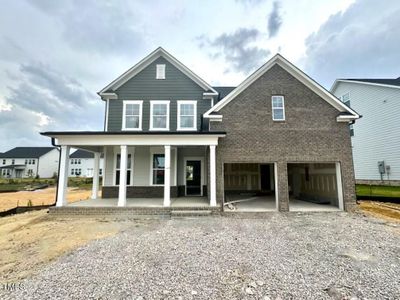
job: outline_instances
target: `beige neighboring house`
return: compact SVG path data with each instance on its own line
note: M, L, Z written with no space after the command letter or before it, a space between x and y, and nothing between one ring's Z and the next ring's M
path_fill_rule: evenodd
M33 178L38 176L41 178L51 178L58 172L59 156L59 150L54 147L16 147L4 153L0 154L0 176L4 178Z

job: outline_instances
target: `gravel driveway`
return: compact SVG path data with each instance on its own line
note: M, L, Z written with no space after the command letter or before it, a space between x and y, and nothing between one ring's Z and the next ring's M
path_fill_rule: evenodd
M298 214L270 213L263 219L236 219L223 217L207 218L178 219L159 221L142 221L133 223L131 228L112 237L93 242L62 258L42 270L39 275L25 281L23 289L7 293L0 291L0 298L5 299L202 299L348 299L400 299L400 227L367 217L344 213L326 213Z

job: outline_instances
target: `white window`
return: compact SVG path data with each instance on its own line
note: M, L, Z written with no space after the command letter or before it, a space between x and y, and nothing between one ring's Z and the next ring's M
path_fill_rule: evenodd
M29 164L28 163L28 160L26 158L25 160L25 165Z
M35 164L35 159L33 159L32 162L32 164Z
M71 175L75 175L75 169L71 169Z
M4 160L2 162L4 166L6 163L6 159L2 159Z
M156 79L165 79L165 64L157 64L156 67Z
M346 93L340 97L339 98L343 103L349 107L350 107L350 94L348 93Z
M122 129L125 130L142 130L142 107L143 101L138 101L128 100L123 102L123 114Z
M156 153L152 154L152 185L163 185L164 183L165 160L165 155L163 154Z
M12 159L12 165L16 164L15 163L15 159Z
M120 153L118 153L116 154L115 169L115 185L119 186L120 180L120 173L121 161L121 157ZM126 184L127 186L131 185L132 169L132 155L130 154L128 154L127 165Z
M272 116L274 121L284 121L285 119L284 101L284 97L282 96L272 96Z
M169 101L151 101L150 114L150 130L169 130Z
M178 116L177 117L178 122L177 127L178 130L196 130L197 126L197 117L196 119L197 111L197 102L195 101L178 101L177 104L178 105L177 112Z

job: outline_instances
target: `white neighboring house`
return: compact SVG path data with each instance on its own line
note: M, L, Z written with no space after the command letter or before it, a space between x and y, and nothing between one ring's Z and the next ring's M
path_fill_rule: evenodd
M69 164L69 177L93 177L94 163L94 155L92 152L81 150L77 150L70 155ZM103 166L103 159L101 156L100 160L100 164L99 175L102 176Z
M341 100L363 116L358 122L350 127L352 138L353 155L355 168L355 177L358 183L365 183L380 184L384 183L396 184L400 184L400 77L396 79L337 79L331 88L331 92Z
M26 178L39 176L41 178L51 178L58 172L59 156L59 150L54 147L16 147L4 153L0 154L0 175L4 178Z

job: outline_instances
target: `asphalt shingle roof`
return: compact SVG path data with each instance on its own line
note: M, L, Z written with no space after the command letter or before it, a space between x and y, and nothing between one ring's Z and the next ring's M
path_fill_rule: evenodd
M393 79L358 79L356 78L346 79L344 80L357 81L371 83L382 84L389 85L400 86L400 76L399 78Z
M16 147L6 152L0 154L0 158L38 158L49 152L54 149L57 149L54 147Z
M229 86L215 86L213 87L219 94L219 96L218 101L222 99L226 96L237 87Z
M91 152L78 149L78 150L71 154L70 157L71 158L94 158L94 153Z

